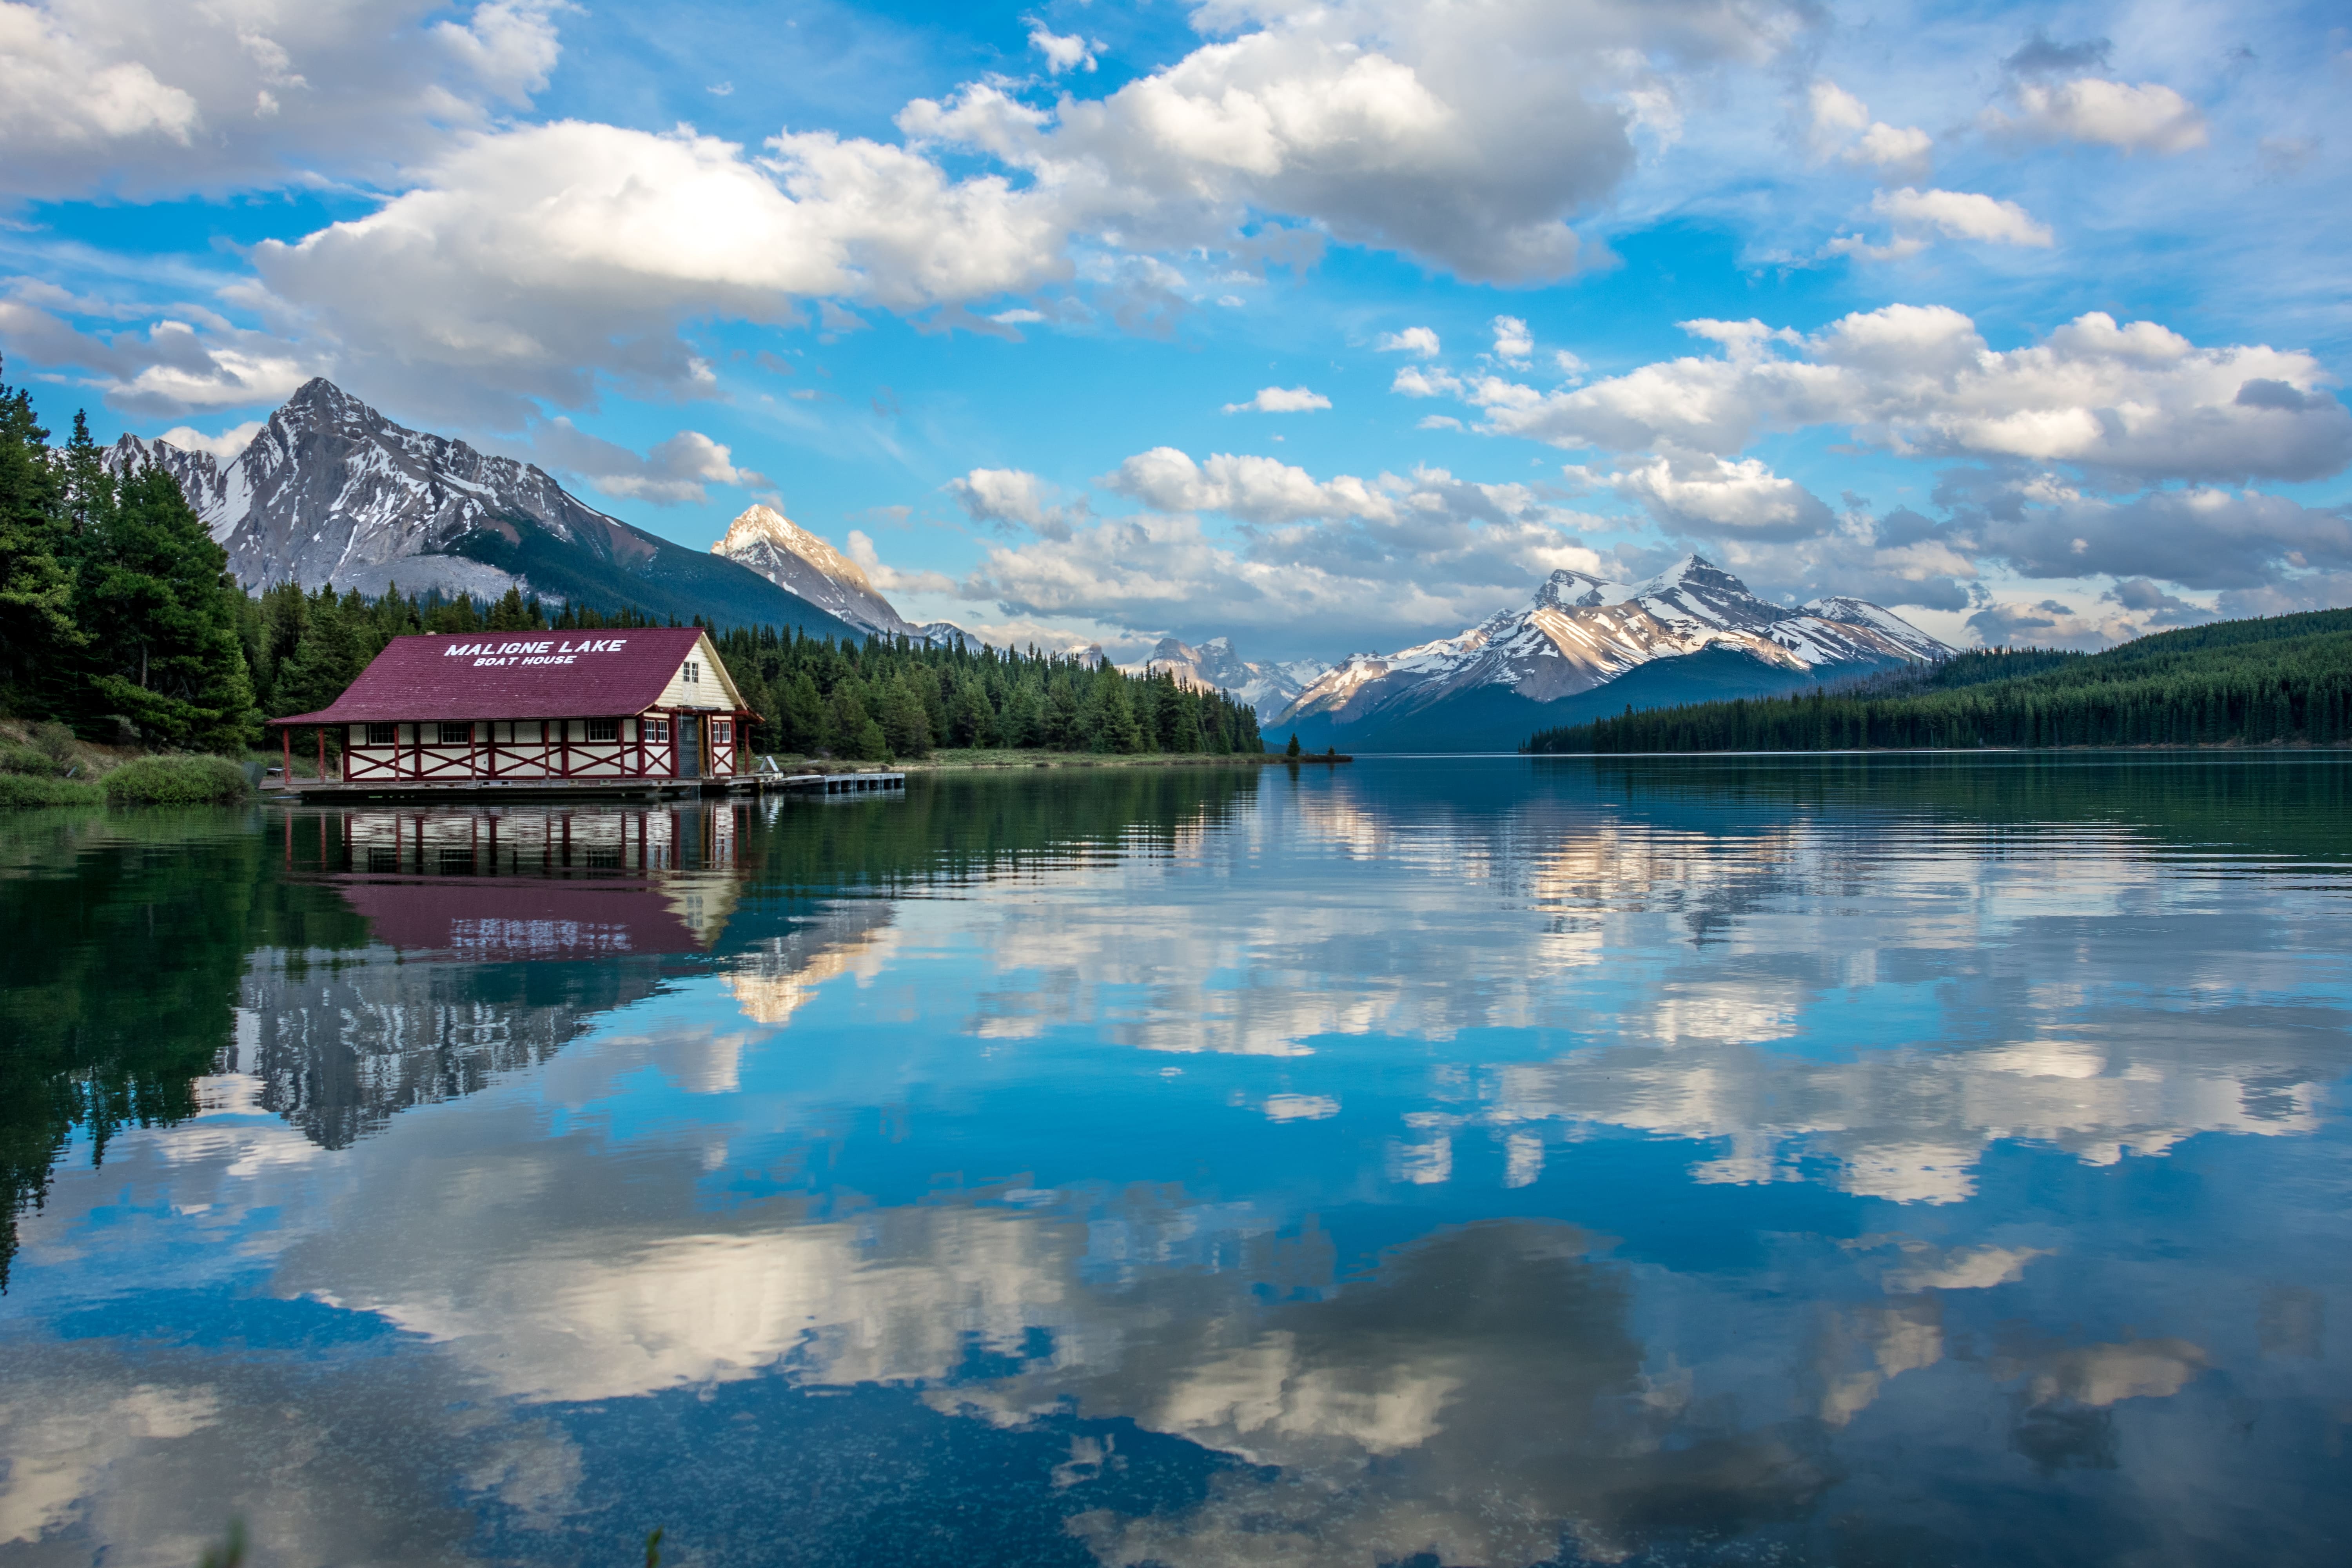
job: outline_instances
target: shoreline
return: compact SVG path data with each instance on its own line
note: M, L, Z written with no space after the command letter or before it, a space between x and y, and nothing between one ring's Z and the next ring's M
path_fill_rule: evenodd
M989 749L934 751L922 758L885 763L776 756L777 766L786 772L842 773L881 769L913 773L962 773L1054 769L1227 766L1255 767L1271 764L1307 763L1328 766L1354 760L1349 755L1287 757L1278 752L1241 753L1111 753Z

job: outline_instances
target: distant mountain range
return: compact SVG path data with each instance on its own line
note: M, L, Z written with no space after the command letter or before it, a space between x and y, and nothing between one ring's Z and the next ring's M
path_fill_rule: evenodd
M1608 714L1720 698L1765 694L1948 657L1952 649L1881 606L1848 597L1827 597L1793 610L1759 598L1731 574L1695 553L1647 583L1627 586L1571 571L1554 572L1523 607L1500 612L1461 634L1387 655L1357 654L1325 671L1262 724L1270 742L1280 743L1295 731L1305 747L1372 751L1516 750L1535 731Z
M1297 661L1283 664L1251 662L1239 658L1229 637L1218 637L1195 647L1172 637L1162 638L1146 659L1118 667L1128 674L1171 673L1182 684L1199 689L1225 691L1255 708L1262 716L1287 708L1327 667L1317 661Z
M536 466L481 453L464 443L402 427L322 378L310 380L270 416L242 455L230 460L126 435L106 455L118 472L149 461L173 474L215 540L228 551L230 569L248 588L289 581L379 594L390 587L497 597L513 586L543 598L688 620L698 614L719 625L790 625L816 635L861 637L868 627L823 607L737 560L677 545L584 505Z

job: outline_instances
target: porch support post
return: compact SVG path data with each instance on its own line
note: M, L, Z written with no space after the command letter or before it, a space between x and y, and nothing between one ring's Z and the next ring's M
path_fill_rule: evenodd
M283 758L282 772L282 785L290 790L292 782L290 753L290 726L280 726Z

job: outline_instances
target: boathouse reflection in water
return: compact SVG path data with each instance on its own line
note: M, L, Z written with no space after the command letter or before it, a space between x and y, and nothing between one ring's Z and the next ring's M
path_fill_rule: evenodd
M239 988L236 1038L215 1072L257 1079L254 1105L283 1116L325 1147L344 1148L404 1108L469 1094L497 1074L542 1063L603 1013L650 995L679 963L707 956L726 925L741 881L740 816L753 806L720 805L639 810L359 810L288 815L281 832L289 871L331 887L370 930L370 946L327 955L278 949L256 950Z

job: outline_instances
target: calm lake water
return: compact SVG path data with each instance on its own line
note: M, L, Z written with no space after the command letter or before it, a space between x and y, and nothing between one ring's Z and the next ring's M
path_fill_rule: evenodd
M301 812L17 818L0 824L0 1167L20 1202L0 1313L0 1564L189 1564L239 1514L263 1563L635 1563L657 1526L666 1563L1033 1565L2323 1563L2352 1557L2352 1173L2343 1094L2352 1058L2352 766L2339 760L2075 757L1369 761L1338 770L1098 770L916 781L907 796L667 810Z

